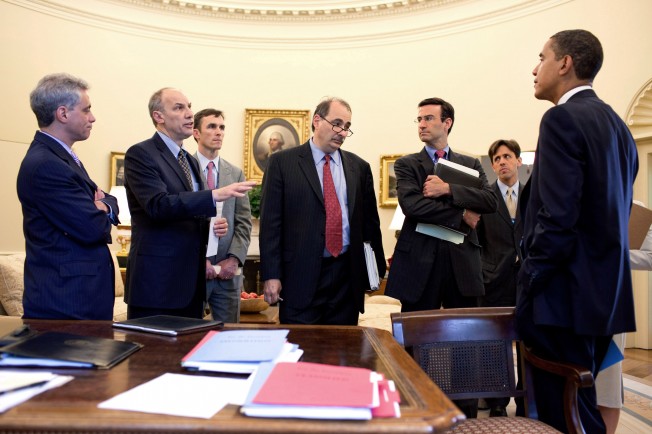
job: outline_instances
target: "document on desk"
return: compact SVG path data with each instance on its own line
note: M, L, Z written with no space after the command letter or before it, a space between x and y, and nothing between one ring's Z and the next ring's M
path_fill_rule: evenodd
M250 389L252 380L166 373L152 380L113 397L99 404L98 408L141 412L208 419L212 417L228 404L242 405ZM208 393L211 399L207 399Z
M50 372L32 372L4 370L0 372L0 414L11 408L22 403L35 396L47 390L58 387L72 380L75 377L54 374Z
M211 257L216 255L218 250L219 241L219 237L214 234L213 226L218 219L222 218L223 202L216 202L216 216L211 218L210 222L208 239L207 246L206 257Z

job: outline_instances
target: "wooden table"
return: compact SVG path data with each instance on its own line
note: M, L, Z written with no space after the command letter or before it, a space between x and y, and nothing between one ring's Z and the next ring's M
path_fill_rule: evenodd
M0 415L0 432L58 433L87 432L138 433L188 433L193 432L214 433L339 433L418 433L441 432L463 419L463 415L415 363L411 357L399 346L388 332L372 328L352 327L290 326L289 341L300 345L305 352L302 361L362 367L378 371L395 381L401 394L401 418L364 421L331 421L251 418L240 415L238 406L229 405L209 420L124 411L98 409L97 404L167 372L198 375L181 369L179 360L203 337L205 333L196 333L175 338L113 329L110 322L96 321L26 321L34 330L41 331L53 330L92 336L140 342L144 347L110 370L59 369L54 372L76 376L74 380L60 387L43 393ZM225 329L250 328L275 328L274 325L227 325ZM205 390L206 399L210 399L211 390Z

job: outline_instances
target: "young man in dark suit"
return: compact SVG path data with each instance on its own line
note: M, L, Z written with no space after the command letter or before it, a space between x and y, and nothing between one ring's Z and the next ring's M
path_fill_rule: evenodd
M383 276L386 269L372 175L369 164L354 154L340 149L345 139L351 135L351 109L348 103L338 98L330 98L321 102L315 110L312 121L313 138L300 146L272 154L263 179L260 234L261 272L266 300L271 304L281 300L279 312L281 323L357 325L359 312L363 312L365 291L370 289L365 262L363 242L370 242L375 253L379 276Z
M128 318L135 318L163 314L199 318L203 317L206 289L205 284L206 262L205 256L208 233L208 218L216 214L215 203L233 197L243 197L256 182L233 183L214 190L204 189L198 162L183 149L183 140L193 134L193 113L187 97L177 89L163 88L153 94L149 103L150 115L157 131L151 138L130 147L125 154L125 184L132 222L132 239L127 265L127 275L125 289L125 300L128 305ZM218 236L224 236L229 228L224 219L213 229Z
M39 128L20 167L17 180L17 191L24 217L23 227L26 244L23 305L25 318L58 319L112 320L115 295L114 266L107 244L111 242L111 224L119 224L117 198L103 192L91 179L72 148L74 143L89 138L94 120L85 81L67 74L53 74L42 78L30 95L30 105L36 116Z
M481 247L482 267L485 295L480 298L480 306L490 307L515 306L518 270L520 266L519 251L522 234L521 217L517 210L518 199L523 188L519 181L518 169L522 165L520 145L514 140L501 140L493 142L488 151L488 155L497 178L491 187L498 200L498 207L495 213L483 215L477 227L478 237ZM510 398L486 398L490 411L490 417L507 416L506 408Z
M634 331L635 324L628 244L628 229L633 183L638 170L636 145L627 127L612 108L599 99L591 86L603 62L603 51L598 39L586 30L567 30L553 35L545 44L539 56L540 61L533 71L535 98L552 102L555 106L546 112L541 121L536 157L531 177L522 194L521 209L524 221L523 262L519 275L519 299L517 305L517 322L524 341L537 354L545 358L577 364L598 373L613 334ZM563 381L558 377L535 370L536 403L540 419L560 430L565 430L562 407ZM605 426L597 407L594 387L579 389L579 408L586 433L605 433Z

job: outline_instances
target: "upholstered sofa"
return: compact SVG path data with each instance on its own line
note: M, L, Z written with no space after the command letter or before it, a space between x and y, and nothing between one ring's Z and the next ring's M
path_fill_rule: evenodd
M0 315L19 316L23 315L22 297L24 286L23 275L24 269L25 253L17 253L8 255L0 255ZM117 258L112 254L116 271L115 284L114 320L117 321L125 320L127 316L127 305L123 302L124 289L124 285L118 265Z

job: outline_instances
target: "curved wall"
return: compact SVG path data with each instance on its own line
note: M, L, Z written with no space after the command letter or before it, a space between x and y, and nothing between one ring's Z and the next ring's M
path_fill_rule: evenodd
M620 2L584 0L406 1L401 11L354 11L345 17L273 17L269 19L238 17L228 11L174 11L162 6L201 2L90 0L84 2L0 0L0 27L4 104L0 105L0 140L5 151L0 162L4 207L0 213L3 232L0 251L23 251L22 218L14 187L18 167L37 126L28 105L28 94L42 75L63 70L87 79L92 86L90 95L97 121L90 139L74 147L96 182L108 186L110 151L121 151L154 133L145 107L152 92L165 85L181 88L192 100L194 109L216 106L226 112L227 133L222 156L243 167L244 109L312 109L323 95L338 95L351 102L354 134L344 145L370 162L378 184L380 155L415 152L421 148L413 121L418 100L437 95L450 101L456 108L456 124L449 141L454 150L481 155L496 138L516 138L525 150L535 148L539 118L550 105L532 98L532 72L545 39L560 29L583 27L594 32L604 44L606 60L594 88L623 117L638 89L652 77L652 31L647 23L652 13L652 1L628 0ZM382 229L388 256L394 249L393 231ZM383 228L388 226L394 209L380 209ZM185 145L194 153L195 143L189 139Z

